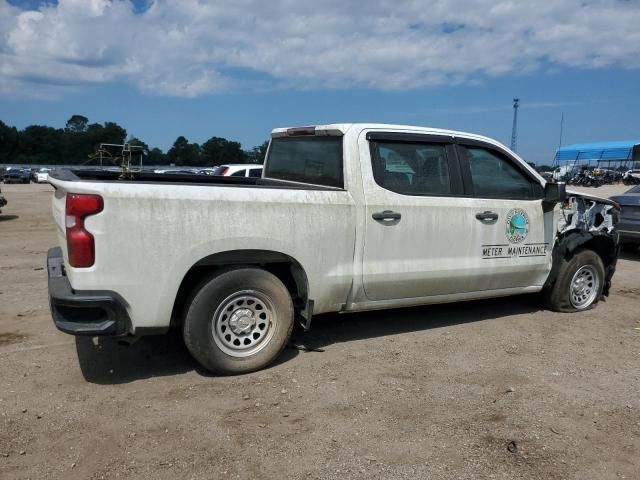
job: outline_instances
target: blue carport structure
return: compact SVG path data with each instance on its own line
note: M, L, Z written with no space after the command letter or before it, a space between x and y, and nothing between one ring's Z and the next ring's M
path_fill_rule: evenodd
M615 141L569 145L558 149L554 161L554 166L559 167L568 167L574 169L585 167L596 167L613 170L624 171L633 169L636 161L640 167L640 140Z

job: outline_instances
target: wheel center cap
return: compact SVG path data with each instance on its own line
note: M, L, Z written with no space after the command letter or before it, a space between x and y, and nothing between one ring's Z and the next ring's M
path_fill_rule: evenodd
M238 335L242 334L246 334L250 332L253 328L255 326L254 313L252 310L245 308L241 308L233 312L229 321L229 325L234 334Z

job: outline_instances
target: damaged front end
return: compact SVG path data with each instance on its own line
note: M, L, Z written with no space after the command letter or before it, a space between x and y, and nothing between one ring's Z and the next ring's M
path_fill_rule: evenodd
M608 296L617 260L619 249L619 241L615 226L619 219L620 209L618 204L610 200L576 192L567 192L567 199L560 206L557 224L557 235L553 253L553 266L545 286L550 288L556 280L561 259L570 257L577 248L587 248L596 252L602 259L605 269L605 280L603 288L603 295Z

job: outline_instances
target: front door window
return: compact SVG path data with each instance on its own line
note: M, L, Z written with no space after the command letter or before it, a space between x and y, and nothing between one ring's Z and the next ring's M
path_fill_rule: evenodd
M522 199L530 199L535 198L534 186L530 178L508 160L497 153L482 147L463 147L466 151L472 181L473 193L474 197L493 198Z

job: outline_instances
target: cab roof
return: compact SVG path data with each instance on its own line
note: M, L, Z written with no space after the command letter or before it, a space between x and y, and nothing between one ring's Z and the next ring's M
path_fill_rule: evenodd
M310 126L277 128L273 129L271 134L272 138L296 136L318 136L345 135L355 129L356 135L365 130L407 133L415 133L420 134L450 136L454 138L462 138L474 140L491 144L509 152L521 161L524 167L537 177L543 180L541 176L522 158L503 144L491 138L471 133L430 127L405 125L377 123L336 123L332 124Z
M494 144L506 149L507 147L491 138L471 133L465 132L431 127L380 123L335 123L333 124L304 126L276 128L272 130L271 135L274 138L286 136L309 135L343 135L354 128L359 131L366 130L381 130L395 132L406 132L427 134L469 138Z

